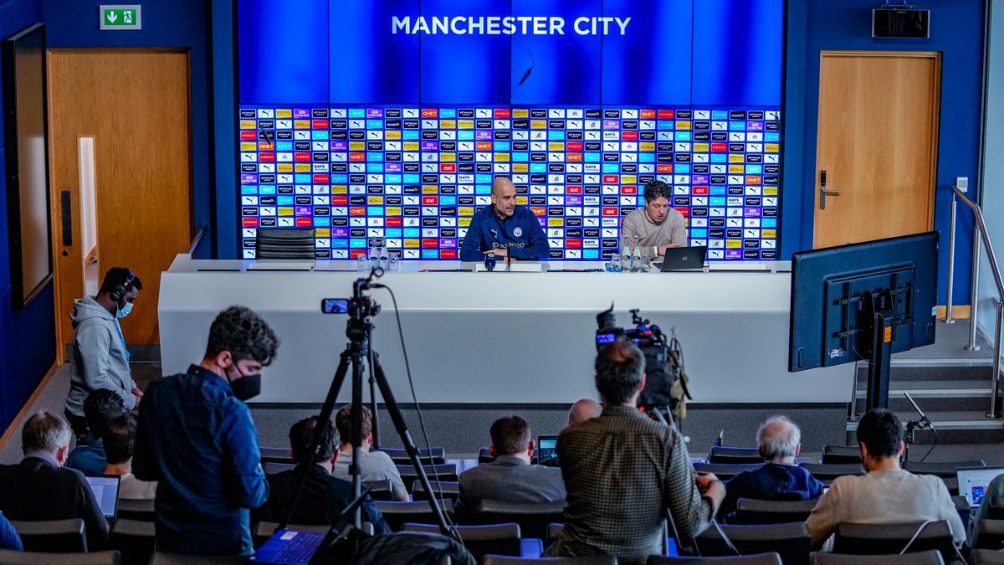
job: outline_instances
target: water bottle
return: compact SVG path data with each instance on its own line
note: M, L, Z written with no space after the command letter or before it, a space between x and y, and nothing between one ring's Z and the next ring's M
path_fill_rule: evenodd
M389 270L389 260L388 251L386 247L382 246L378 248L379 265L385 272Z
M622 271L629 271L631 268L631 255L629 243L627 238L623 238L621 242L621 251L620 249L621 256L620 263L620 267Z
M635 244L633 248L631 267L631 272L639 272L642 268L642 259L639 247L637 243L637 239L635 239Z
M380 266L379 259L379 247L372 245L368 248L369 262L369 269L371 270Z
M357 256L356 265L356 270L359 272L363 272L367 271L369 262L368 258L366 254L361 253Z

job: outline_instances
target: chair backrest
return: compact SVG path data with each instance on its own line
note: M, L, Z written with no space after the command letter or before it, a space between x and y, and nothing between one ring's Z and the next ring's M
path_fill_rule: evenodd
M154 550L155 540L155 527L154 522L125 519L118 519L111 528L109 536L109 541L112 548L120 552L124 563L129 564L142 564L149 563Z
M118 551L106 551L82 553L54 553L32 552L22 552L4 549L0 549L0 565L119 565L123 562Z
M821 464L846 464L859 465L862 463L860 453L860 448L857 446L848 446L826 445L823 448Z
M984 549L976 549L971 552L970 561L971 565L1004 565L1004 552Z
M955 559L952 533L946 520L938 521L895 524L877 524L841 523L837 525L834 540L833 553L865 555L899 554L906 549L906 553L919 552L933 549L940 551L946 560Z
M772 524L805 521L819 499L814 499L793 501L783 500L765 500L741 498L737 502L737 510L734 518L730 519L730 523L741 524Z
M760 456L757 448L751 447L712 446L708 455L707 462L713 464L734 464L761 465L765 462Z
M450 464L428 465L422 465L431 482L437 478L441 481L458 481L457 464L451 463ZM418 478L417 472L413 466L409 464L407 465L396 465L406 489L410 492L414 483Z
M247 561L245 557L195 555L155 552L150 562L150 565L246 565Z
M272 462L293 464L294 462L291 456L289 448L265 447L259 447L262 463Z
M459 496L459 481L436 481L432 478L429 479L433 490L437 497L441 495L446 498L456 501ZM421 482L415 481L413 484L413 500L427 500L428 497Z
M392 485L389 480L384 480L380 481L371 481L363 483L370 489L370 497L374 500L380 500L387 501L396 500L393 495ZM351 481L351 478L346 479Z
M85 528L83 519L65 519L61 520L29 521L11 520L12 525L22 539L25 551L63 553L88 552Z
M988 517L992 519L1004 519L1004 496L993 496L989 502L989 512Z
M260 547L272 537L276 530L279 524L277 522L261 521L256 524L252 532L253 543L256 548ZM331 529L331 525L315 525L289 524L286 529L290 530L306 532L326 533Z
M491 524L513 522L519 524L523 537L543 539L547 534L548 524L562 521L565 501L547 502L506 502L487 499L481 501L474 517L475 522L482 524Z
M866 471L860 463L846 464L824 464L802 463L800 466L807 470L818 480L828 485L832 481L839 476L854 475L864 475Z
M519 556L521 547L521 532L518 524L511 523L503 524L457 526L457 531L466 548L478 560L488 554ZM409 532L440 533L438 525L406 523L401 531Z
M488 554L482 561L482 565L531 565L536 564L559 565L617 565L618 562L616 556L606 555L587 556L577 557L553 557L527 558Z
M1004 549L1004 520L984 519L979 519L974 530L973 548L980 549L1000 550Z
M479 450L478 463L480 464L493 462L496 458L492 455L491 455L488 447L481 447Z
M155 501L152 499L127 499L119 498L118 505L117 518L144 521L155 521Z
M935 475L944 479L952 478L953 479L957 477L957 472L960 467L985 467L985 461L978 459L976 460L949 462L905 462L903 468L915 474L922 474Z
M263 469L266 474L275 474L295 469L296 465L292 463L283 463L271 461L263 463Z
M310 228L258 228L256 236L256 259L315 259L314 241L314 230Z
M403 502L391 501L375 501L375 505L381 513L389 527L394 531L399 531L405 522L432 524L436 522L428 501ZM454 503L450 500L446 500L442 508L443 512L452 513Z
M811 558L811 565L936 565L945 565L941 553L935 550L922 551L924 552L909 553L901 555L875 555L871 556L857 555L849 555L830 553L812 553Z
M430 450L426 448L419 448L419 458L423 465L440 464L445 464L445 448L433 446ZM390 456L394 463L400 465L410 465L411 461L405 449L401 448L382 448L379 450Z
M722 525L721 529L739 552L743 555L777 552L786 565L799 563L804 564L808 563L811 546L811 536L804 522L764 525ZM695 539L701 554L708 556L730 556L735 554L722 537L717 528L709 527Z
M669 557L656 555L648 556L647 565L666 565L675 564L698 565L780 565L783 563L780 555L776 552L769 552L757 554L736 556L736 555L716 557Z
M558 537L561 533L563 531L564 525L563 523L549 523L547 526L545 535L544 540L545 547L556 541Z
M727 480L744 471L754 471L763 466L763 462L753 464L725 464L703 463L694 463L693 466L696 472L701 473L714 473L720 480Z

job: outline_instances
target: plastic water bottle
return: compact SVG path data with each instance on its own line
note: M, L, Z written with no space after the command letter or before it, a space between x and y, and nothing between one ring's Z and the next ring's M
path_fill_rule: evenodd
M379 261L379 247L372 245L368 248L369 264L369 269L371 270L380 266Z
M621 242L621 248L620 252L621 254L620 266L622 271L629 271L631 268L631 255L629 243L627 238L623 238Z
M388 254L388 249L382 246L378 248L379 256L379 265L385 272L389 270L390 266L390 262Z
M642 258L639 247L637 244L637 239L635 239L635 244L633 248L631 266L631 272L637 272L642 270Z
M362 253L357 256L356 267L357 272L364 272L368 270L368 266L369 262L367 255Z

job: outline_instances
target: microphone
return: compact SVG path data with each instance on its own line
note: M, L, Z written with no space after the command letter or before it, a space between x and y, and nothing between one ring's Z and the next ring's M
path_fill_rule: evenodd
M903 393L918 414L920 415L921 419L916 424L916 429L924 429L929 427L933 430L935 429L932 423L909 394L908 392L904 391Z
M530 76L535 66L535 61L529 49L527 47L527 52L530 57L531 61L531 65L525 70L518 82L518 86L522 86Z
M723 446L724 434L724 429L721 429L719 433L715 443L715 445L720 447Z

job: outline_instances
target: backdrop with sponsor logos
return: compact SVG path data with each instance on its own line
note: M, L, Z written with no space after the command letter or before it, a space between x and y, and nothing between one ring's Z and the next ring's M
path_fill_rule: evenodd
M519 203L530 207L544 226L554 259L602 259L618 252L620 217L643 204L643 185L658 178L673 187L671 205L687 218L690 243L708 246L711 260L776 259L778 255L781 163L784 2L680 1L445 0L311 3L295 11L275 0L238 0L238 164L242 256L252 258L257 227L313 227L318 258L349 259L378 244L406 259L455 259L472 214L489 203L491 178L501 173L514 179Z

